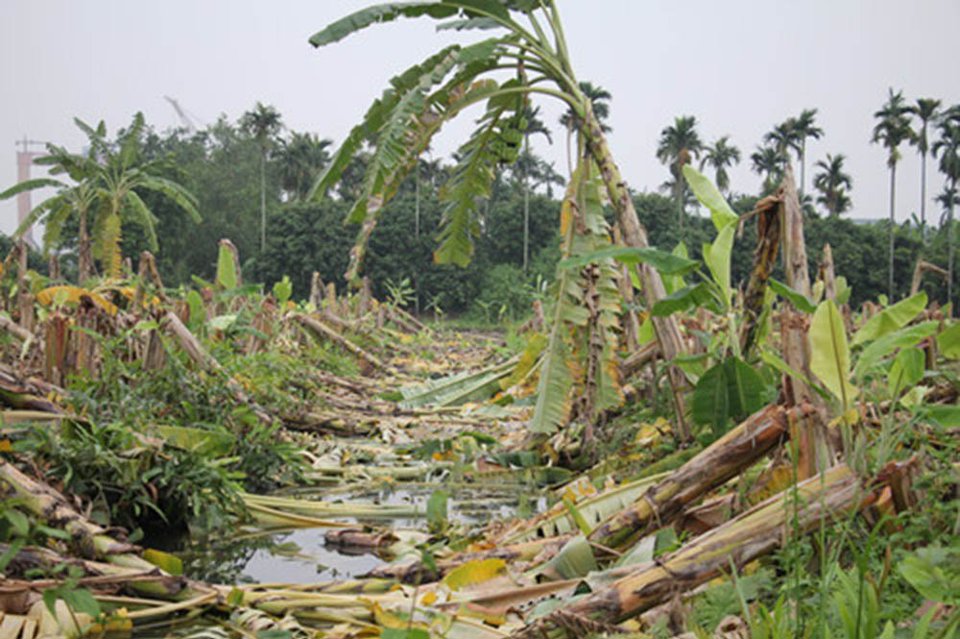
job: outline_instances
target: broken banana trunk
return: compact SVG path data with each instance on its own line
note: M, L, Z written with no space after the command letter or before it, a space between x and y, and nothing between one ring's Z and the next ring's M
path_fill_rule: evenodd
M878 491L874 486L865 487L849 466L840 465L787 489L723 525L698 537L671 554L638 567L623 570L625 575L607 587L526 626L513 636L528 639L564 639L575 636L577 629L620 623L726 572L733 566L738 568L779 548L789 537L790 529L804 534L824 523L860 510L875 501Z
M650 489L633 505L610 518L590 534L589 541L599 547L620 551L628 548L655 528L668 524L695 500L734 477L765 455L789 435L789 413L801 413L812 410L809 406L788 410L778 405L771 405L754 414Z
M295 315L294 319L318 339L329 341L343 348L374 369L383 372L391 372L389 367L378 358L339 334L334 330L315 318L304 315Z
M743 311L744 318L740 334L741 352L749 355L757 341L768 282L776 265L781 239L781 217L779 212L780 198L774 194L759 201L755 208L757 223L757 246L755 250L750 277L744 296Z
M191 360L206 371L225 376L227 385L237 402L249 406L258 419L265 424L272 424L273 419L265 410L249 397L242 385L227 373L216 359L208 352L204 348L199 341L174 312L168 311L164 316L161 324L165 330L178 344Z

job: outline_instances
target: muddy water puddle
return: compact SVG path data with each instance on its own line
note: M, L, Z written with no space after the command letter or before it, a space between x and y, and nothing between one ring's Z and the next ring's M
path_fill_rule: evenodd
M330 528L300 528L271 531L242 530L232 538L197 540L178 553L184 560L186 574L193 578L216 583L312 583L357 577L390 561L392 557L372 551L329 546L324 538ZM297 491L297 498L353 503L412 506L417 516L390 519L364 520L341 516L337 520L354 526L364 524L396 531L427 531L427 502L438 489L447 493L447 517L450 522L470 527L480 527L491 521L530 516L546 508L547 500L540 489L522 485L488 485L450 486L432 484L417 486L333 493L326 491Z

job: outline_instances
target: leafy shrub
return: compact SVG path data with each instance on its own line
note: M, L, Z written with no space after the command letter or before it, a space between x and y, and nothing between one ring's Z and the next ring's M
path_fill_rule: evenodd
M528 315L534 298L535 289L530 284L520 268L509 264L500 264L490 269L485 276L479 293L473 304L473 312L486 321L493 322L504 320L516 320Z
M160 441L140 435L120 423L112 423L102 426L67 422L59 429L52 429L45 425L30 430L24 445L47 464L48 477L61 481L64 491L90 501L92 518L102 524L149 530L184 530L188 527L211 529L224 525L245 511L239 498L236 477L221 462L209 459L199 453L170 446Z

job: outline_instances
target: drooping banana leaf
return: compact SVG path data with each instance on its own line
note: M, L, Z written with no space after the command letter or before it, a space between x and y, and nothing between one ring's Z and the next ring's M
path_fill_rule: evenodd
M555 581L581 578L598 569L599 567L591 546L584 535L580 534L570 539L557 554L548 561L535 569L534 574Z

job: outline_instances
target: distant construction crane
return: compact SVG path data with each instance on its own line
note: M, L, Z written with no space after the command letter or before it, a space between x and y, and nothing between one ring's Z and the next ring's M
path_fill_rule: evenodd
M30 150L31 147L46 146L45 142L32 140L24 136L23 140L19 140L15 143L19 148L16 153L17 163L17 179L18 183L31 179L31 170L33 159L42 153ZM19 228L27 218L32 210L31 190L27 190L17 194L17 228ZM31 227L24 233L23 238L29 245L35 247Z
M188 132L192 134L197 131L198 127L195 121L181 106L177 100L169 96L164 96L164 99L170 103L184 127L186 128Z

